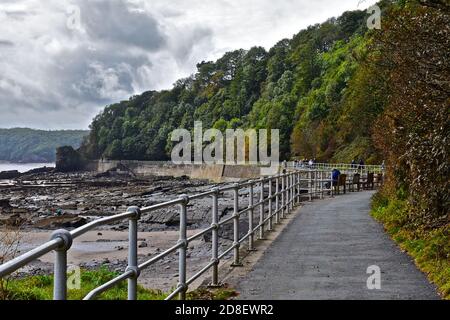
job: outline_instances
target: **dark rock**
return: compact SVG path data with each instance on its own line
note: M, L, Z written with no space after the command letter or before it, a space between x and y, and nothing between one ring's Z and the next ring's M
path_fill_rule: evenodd
M70 146L66 146L57 148L56 153L56 172L74 172L83 170L86 165L86 161L82 155L77 151Z
M83 217L78 217L78 218L71 221L67 223L62 225L63 228L78 228L86 224L87 223L87 219Z
M147 242L143 241L139 243L138 247L140 248L144 248L148 247L148 246Z
M9 199L0 199L0 208L5 209L10 209L13 207L11 207Z
M230 221L225 224L220 226L218 233L219 238L227 240L233 241L234 237L234 221ZM248 220L246 219L240 219L239 222L239 237L242 238L247 234L249 229L248 226ZM212 233L208 233L203 236L203 240L206 242L211 242ZM259 220L258 222L255 214L254 223L255 227L259 222Z
M17 178L21 176L21 173L19 171L15 170L10 170L12 171L4 171L0 172L0 179L13 179Z
M74 215L63 215L61 216L56 216L45 218L35 223L36 227L45 229L64 228L77 228L82 226L87 223L87 218L81 217Z
M19 215L21 214L12 214L12 215L0 217L0 225L8 226L13 227L17 227L22 225L26 220Z
M44 167L32 169L22 174L25 175L33 174L50 173L52 172L56 169L53 167L48 167L44 166Z

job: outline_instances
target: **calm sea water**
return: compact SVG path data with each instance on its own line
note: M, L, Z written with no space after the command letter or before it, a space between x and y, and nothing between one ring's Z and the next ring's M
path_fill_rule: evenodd
M56 163L19 163L21 164L13 163L8 163L0 162L0 172L2 171L6 171L17 170L22 173L28 171L32 169L44 167L45 166L50 167L54 167Z

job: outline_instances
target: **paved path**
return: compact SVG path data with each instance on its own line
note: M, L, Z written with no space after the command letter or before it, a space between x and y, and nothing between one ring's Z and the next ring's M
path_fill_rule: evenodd
M369 216L369 203L373 192L361 192L340 196L335 198L309 203L302 207L299 214L269 248L251 272L238 281L237 289L241 294L239 299L288 299L439 299L435 287L427 281L425 275L418 270L410 258L398 248L383 230L382 226ZM381 270L381 290L367 290L367 267L377 265Z

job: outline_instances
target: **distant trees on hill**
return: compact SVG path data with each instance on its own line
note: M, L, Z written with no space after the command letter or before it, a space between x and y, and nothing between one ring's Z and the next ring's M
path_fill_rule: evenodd
M36 130L24 128L15 128L11 129L0 129L0 161L19 162L55 162L56 148L62 146L73 146L75 149L79 147L84 137L88 135L89 131L77 130L46 131L42 130Z

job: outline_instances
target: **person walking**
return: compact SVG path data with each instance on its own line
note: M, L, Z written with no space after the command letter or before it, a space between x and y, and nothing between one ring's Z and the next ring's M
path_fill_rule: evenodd
M363 168L365 164L362 158L361 158L359 162L359 165L360 169L364 169Z

